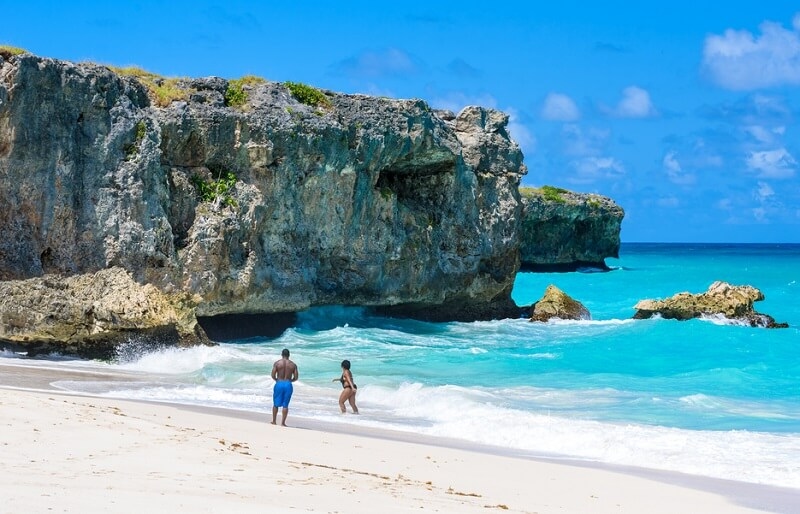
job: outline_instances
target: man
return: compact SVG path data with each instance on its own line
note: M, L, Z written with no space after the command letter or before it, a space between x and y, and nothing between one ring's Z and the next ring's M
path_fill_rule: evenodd
M275 425L279 406L282 408L282 426L286 426L286 418L288 414L288 407L293 391L293 387L292 383L299 378L299 374L298 369L295 363L289 359L290 353L288 349L282 349L282 358L274 363L271 376L275 383L273 390L273 399L272 420L271 424Z

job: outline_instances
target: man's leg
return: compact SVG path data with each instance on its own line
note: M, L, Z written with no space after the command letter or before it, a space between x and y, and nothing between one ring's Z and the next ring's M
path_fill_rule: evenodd
M271 424L275 425L278 411L278 407L277 406L273 406L272 411L272 420Z
M282 410L282 426L286 426L286 420L288 413L288 408L286 407L285 406Z

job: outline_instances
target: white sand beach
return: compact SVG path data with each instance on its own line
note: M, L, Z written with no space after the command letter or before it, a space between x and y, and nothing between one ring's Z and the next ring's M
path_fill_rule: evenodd
M36 512L163 512L184 513L313 512L348 513L391 512L680 513L789 512L800 498L798 491L639 470L622 470L487 453L485 448L454 447L446 441L433 440L364 429L349 433L302 418L302 412L290 412L288 428L270 425L266 415L64 394L48 386L64 372L0 364L0 467L3 471L1 513Z

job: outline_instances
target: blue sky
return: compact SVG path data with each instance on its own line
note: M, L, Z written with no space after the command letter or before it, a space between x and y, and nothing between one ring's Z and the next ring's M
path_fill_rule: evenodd
M220 76L233 79L251 73L274 81L299 81L336 91L424 99L435 107L456 110L472 103L497 108L511 114L511 136L521 144L529 171L522 185L550 185L611 196L626 210L622 241L709 242L800 242L800 3L778 0L763 2L676 0L669 2L513 2L364 2L127 1L114 3L78 1L58 3L33 0L3 6L1 1L0 43L19 46L41 56L118 65L136 65L166 76Z

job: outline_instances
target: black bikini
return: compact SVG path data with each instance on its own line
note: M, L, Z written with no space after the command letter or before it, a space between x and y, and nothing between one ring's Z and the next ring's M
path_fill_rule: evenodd
M340 379L340 381L345 389L348 388L350 388L350 385L347 385L346 380L345 382L345 377L344 373L343 373ZM357 389L357 385L356 387L354 383L354 388Z

